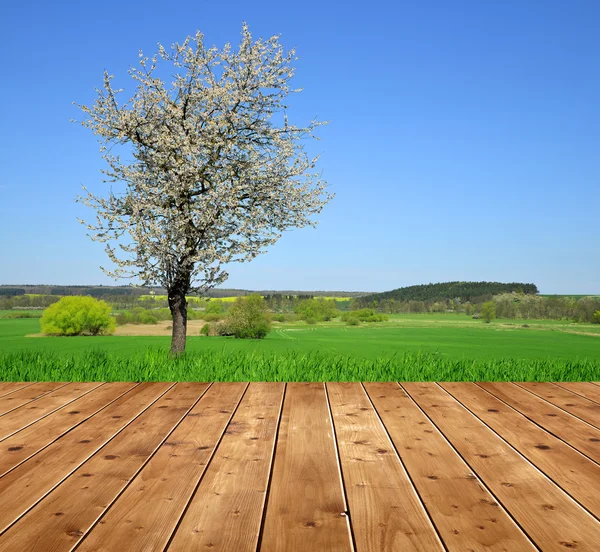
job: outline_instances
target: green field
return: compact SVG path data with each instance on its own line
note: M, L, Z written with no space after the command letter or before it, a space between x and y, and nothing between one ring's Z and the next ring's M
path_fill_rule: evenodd
M273 331L264 340L254 341L220 337L189 336L185 358L173 363L165 356L171 340L166 337L26 337L40 332L38 319L0 319L0 363L3 368L1 379L14 379L18 374L27 379L95 379L165 379L252 379L279 379L285 372L287 379L387 379L575 379L600 380L600 326L551 321L499 320L489 324L456 314L392 315L387 323L349 327L337 322L309 326L303 323L274 325ZM90 359L102 367L103 372L98 372Z

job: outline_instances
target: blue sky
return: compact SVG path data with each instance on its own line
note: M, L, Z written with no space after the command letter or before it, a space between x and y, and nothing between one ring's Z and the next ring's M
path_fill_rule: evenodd
M279 34L285 48L295 46L300 57L294 84L306 89L291 98L290 120L301 125L314 116L331 121L308 151L323 154L319 165L336 198L323 210L318 227L291 231L266 253L250 263L231 265L227 288L383 291L406 285L454 280L533 281L543 293L600 293L600 35L597 31L600 2L579 0L370 2L352 5L329 2L226 2L174 2L108 2L73 2L15 2L4 4L0 31L0 121L0 283L112 284L98 267L107 262L101 245L90 241L75 219L92 213L73 201L82 184L98 190L103 164L93 133L68 120L80 117L72 102L90 104L105 68L116 76L116 85L132 90L125 70L137 61L138 50L153 54L157 41L169 45L200 29L209 45L238 41L242 20L247 21L255 37Z

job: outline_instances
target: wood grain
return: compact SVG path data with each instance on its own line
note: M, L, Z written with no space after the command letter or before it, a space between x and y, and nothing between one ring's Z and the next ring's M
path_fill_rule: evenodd
M443 383L439 384L463 404L474 414L483 421L569 494L596 515L600 517L600 466L532 422L475 384L465 383Z
M82 542L79 550L111 551L119 548L120 543L127 542L127 551L144 550L164 550L199 480L204 472L212 454L246 388L246 383L215 383L200 400L137 476L115 504Z
M600 540L600 523L576 503L569 496L465 409L440 387L432 383L402 383L405 389L421 407L491 491L542 551L563 551L567 549L595 551Z
M67 385L67 382L44 382L42 383L36 383L6 395L0 398L0 416L3 416L10 412L31 402L55 390Z
M277 444L260 550L264 552L304 552L309 550L350 551L352 547L348 520L338 464L332 426L323 383L289 383L287 386Z
M517 385L542 398L556 406L598 428L600 428L600 405L594 402L551 383L533 382L524 382Z
M489 550L494 551L515 550L530 551L536 549L528 538L499 504L491 493L482 486L469 467L453 449L444 437L404 391L396 383L364 383L366 388L394 443L448 550L459 552L467 550Z
M174 384L168 383L142 383L93 417L81 424L34 456L0 478L0 496L10 496L11 500L0 500L0 532L2 532L96 452L152 404Z
M0 385L0 397L2 397L20 389L22 389L28 386L33 385L34 382L2 382Z
M596 462L600 462L600 431L572 415L515 385L510 383L493 383L485 382L480 384L482 388L487 390L557 437L563 440Z
M33 550L39 542L43 540L45 550L70 550L118 495L199 398L208 385L200 383L178 383L75 471L70 477L25 515L0 537L0 550Z
M360 383L328 383L327 387L336 433L340 458L357 552L367 552L403 550L443 550L440 540L386 432Z
M568 390L595 402L600 404L600 388L592 383L586 382L558 382L553 384L555 385Z
M32 425L5 439L0 445L0 477L47 446L78 425L95 414L138 384L123 382L106 383L66 406L58 410Z
M284 389L284 383L251 383L212 460L185 514L170 546L170 550L185 551L202 550L221 551L254 552L257 546L265 501Z
M52 392L45 395L39 399L6 414L1 418L0 429L0 442L11 435L46 416L51 413L63 407L101 385L101 383L71 383Z

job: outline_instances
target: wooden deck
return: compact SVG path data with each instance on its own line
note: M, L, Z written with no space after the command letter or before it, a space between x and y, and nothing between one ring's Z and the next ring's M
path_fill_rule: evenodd
M592 383L288 383L0 383L0 551L104 550L126 552L140 550L281 551L359 551L600 550L600 384Z

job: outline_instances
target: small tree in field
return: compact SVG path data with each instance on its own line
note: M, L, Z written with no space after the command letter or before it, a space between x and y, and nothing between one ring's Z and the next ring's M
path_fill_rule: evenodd
M87 334L91 335L110 334L114 332L116 325L116 321L111 315L111 307L104 301L85 296L73 297L67 296L45 309L40 322L43 334L52 335L65 335L69 336Z
M227 324L232 334L237 338L248 338L261 339L265 337L271 329L267 306L264 298L257 294L253 294L246 297L238 297L230 308L228 312Z
M492 319L496 318L496 307L494 301L489 301L482 304L480 315L483 319L485 323L490 323Z
M187 318L186 294L192 291L202 292L226 280L228 276L222 265L250 260L279 239L286 229L316 224L312 218L331 198L318 174L311 171L319 158L309 158L298 140L314 137L313 132L321 123L314 120L303 128L289 124L284 100L293 91L288 84L294 73L295 52L284 53L277 36L253 42L247 26L243 24L240 47L234 50L228 43L221 49L205 47L201 32L168 50L161 45L151 60L140 53L140 67L128 70L137 87L131 99L120 102L121 90L112 87L112 76L105 72L104 85L92 107L80 106L87 117L82 123L100 137L103 157L108 163L105 182L122 182L125 192L101 197L91 194L77 199L97 211L97 223L88 226L94 240L107 243L106 252L117 268L104 271L114 277L136 277L145 285L160 285L166 288L173 321L171 353L177 354L185 349ZM162 81L156 68L163 64L171 65L174 71L169 84ZM130 160L122 160L112 147L125 144ZM119 252L108 242L123 238Z

